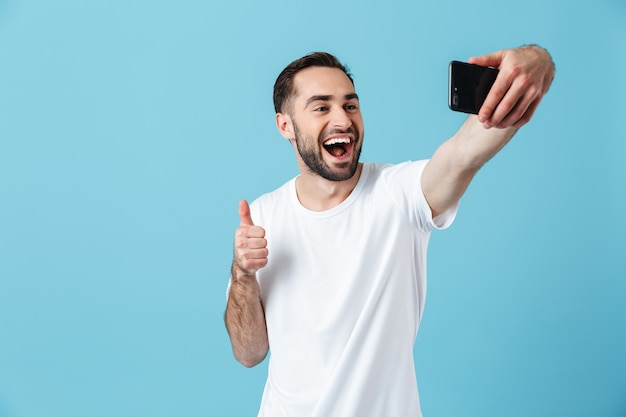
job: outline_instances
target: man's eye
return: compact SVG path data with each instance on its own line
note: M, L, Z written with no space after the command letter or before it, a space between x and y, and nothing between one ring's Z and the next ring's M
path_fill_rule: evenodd
M346 106L346 110L357 110L358 108L358 106L354 104L349 104L347 105Z
M328 110L329 109L325 106L319 106L315 108L314 111L319 112L323 112Z

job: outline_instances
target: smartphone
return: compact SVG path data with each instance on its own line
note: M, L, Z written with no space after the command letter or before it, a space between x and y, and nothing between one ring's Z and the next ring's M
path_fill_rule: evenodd
M449 65L449 94L448 103L451 110L472 114L477 114L489 92L498 74L498 69L491 67L487 67L456 61L451 61Z

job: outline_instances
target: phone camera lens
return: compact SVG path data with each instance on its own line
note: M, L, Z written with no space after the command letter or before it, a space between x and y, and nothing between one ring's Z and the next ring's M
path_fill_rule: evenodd
M459 95L456 93L454 93L452 97L452 103L454 107L458 107L459 101Z

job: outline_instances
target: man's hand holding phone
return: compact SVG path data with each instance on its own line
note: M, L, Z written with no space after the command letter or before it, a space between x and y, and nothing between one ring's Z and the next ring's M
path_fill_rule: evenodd
M500 128L514 127L519 128L530 120L542 98L548 90L555 74L555 67L549 54L545 49L535 45L531 45L518 48L499 51L489 54L471 58L468 63L497 68L499 73L494 83L478 113L478 119L485 128L495 127Z

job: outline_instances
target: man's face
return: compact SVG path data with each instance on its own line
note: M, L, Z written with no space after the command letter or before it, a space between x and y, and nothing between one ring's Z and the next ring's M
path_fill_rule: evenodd
M352 178L357 169L362 146L363 124L358 97L350 80L340 69L323 67L310 67L299 72L295 77L296 96L291 103L292 107L290 114L294 129L294 137L298 152L302 160L311 172L331 181L342 181Z

